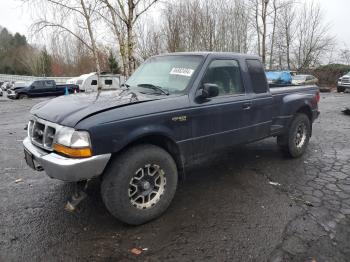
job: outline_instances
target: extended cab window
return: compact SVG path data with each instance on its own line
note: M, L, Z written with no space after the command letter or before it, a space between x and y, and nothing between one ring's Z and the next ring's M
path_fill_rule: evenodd
M247 59L246 61L250 78L251 80L253 92L257 94L264 93L268 91L267 87L267 83L265 74L264 69L260 61L256 59Z
M242 84L239 65L237 61L233 60L213 60L210 64L204 77L202 83L209 83L218 85L219 89L219 96L229 95L240 94L244 93L244 89Z

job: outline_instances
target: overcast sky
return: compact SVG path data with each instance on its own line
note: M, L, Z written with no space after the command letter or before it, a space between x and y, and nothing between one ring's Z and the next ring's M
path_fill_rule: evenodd
M332 32L337 38L340 47L344 47L344 44L350 47L350 32L349 28L350 24L350 0L316 0L320 2L325 15L326 19L332 26ZM30 34L29 29L32 19L29 10L24 9L20 1L18 0L0 0L0 25L5 27L9 29L12 33L18 32L27 36ZM310 1L308 0L298 0L301 1Z

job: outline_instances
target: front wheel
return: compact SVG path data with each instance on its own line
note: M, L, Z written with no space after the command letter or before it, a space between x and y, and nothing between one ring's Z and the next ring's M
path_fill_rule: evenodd
M123 222L134 225L139 225L154 219L161 215L168 207L174 196L177 186L178 174L175 162L169 153L162 148L152 145L139 145L130 148L114 159L106 170L102 181L101 190L103 200L110 213Z
M345 87L338 86L337 88L337 92L340 93L345 91Z
M27 99L28 97L28 95L24 94L19 94L18 97L18 99Z
M277 137L277 142L283 152L292 157L297 158L303 155L308 145L311 134L311 124L310 120L307 115L300 113L294 117L289 130L286 134Z

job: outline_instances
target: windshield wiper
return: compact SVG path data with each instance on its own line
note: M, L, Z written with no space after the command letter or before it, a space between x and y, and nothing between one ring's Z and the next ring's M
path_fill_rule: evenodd
M130 87L130 85L129 85L125 83L124 82L121 86L120 84L120 87L126 87L128 90Z
M156 91L160 91L162 93L166 95L169 95L169 92L165 89L162 88L162 87L151 84L138 84L137 86L144 88L148 88Z

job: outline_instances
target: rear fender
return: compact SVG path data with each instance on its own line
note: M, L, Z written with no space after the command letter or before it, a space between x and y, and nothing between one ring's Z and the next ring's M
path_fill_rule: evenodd
M295 115L300 112L301 113L305 113L309 118L311 123L312 121L312 109L316 107L313 103L314 98L315 98L314 94L308 94L298 93L296 94L292 94L286 95L283 99L282 107L280 112L280 116L276 119L275 124L284 126L283 130L284 130L285 133L288 129Z

